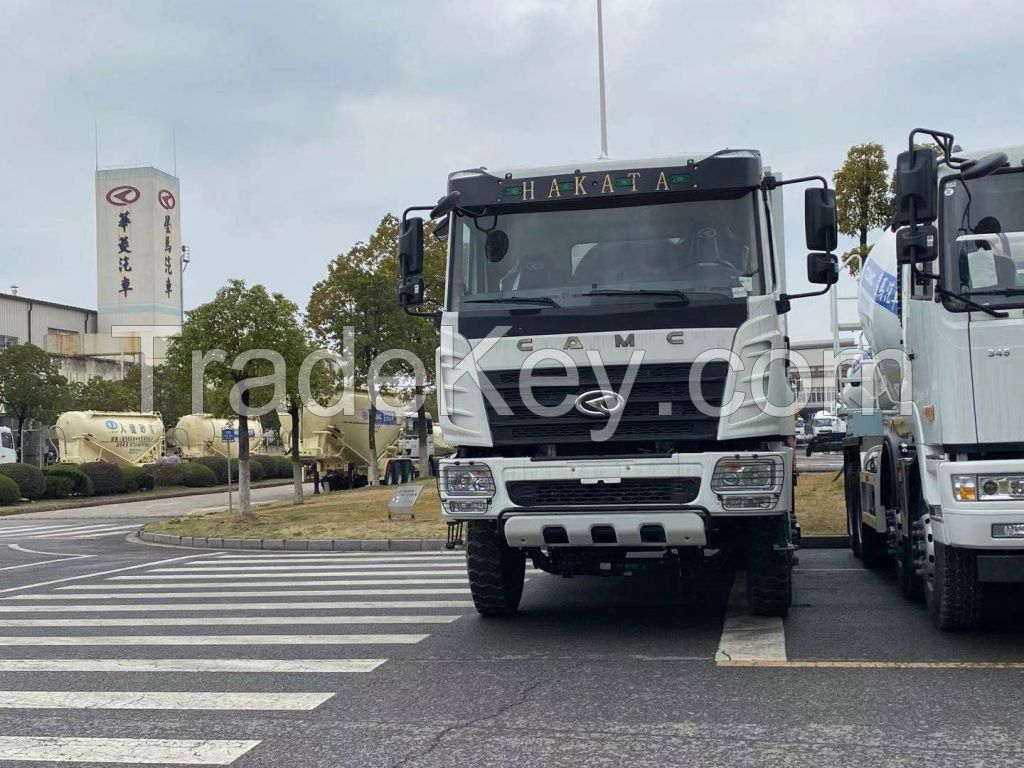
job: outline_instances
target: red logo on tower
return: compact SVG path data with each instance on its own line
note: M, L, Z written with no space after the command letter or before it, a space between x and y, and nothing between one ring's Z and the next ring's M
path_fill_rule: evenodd
M107 202L116 206L122 206L134 204L140 198L141 194L139 190L132 186L118 186L108 191L106 198Z
M160 205L167 210L173 210L176 204L176 201L174 196L169 190L163 189L158 192L158 200Z

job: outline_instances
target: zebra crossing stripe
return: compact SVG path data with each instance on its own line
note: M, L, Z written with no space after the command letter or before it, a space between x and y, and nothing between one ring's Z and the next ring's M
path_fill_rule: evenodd
M270 603L266 602L210 603L181 605L169 604L87 605L0 605L0 614L9 613L107 613L119 612L132 613L161 612L247 611L300 610L328 610L369 609L373 610L392 609L464 609L474 607L473 601L418 600L408 601L342 601Z
M124 672L159 673L167 672L180 673L265 673L326 674L370 673L385 663L386 659L243 659L235 658L225 659L213 658L209 659L0 659L0 672L119 673Z
M206 581L139 584L109 584L75 585L58 589L83 591L99 589L115 590L122 589L148 589L152 590L182 588L201 588L216 589L230 587L272 588L277 587L348 587L361 586L440 585L468 584L468 577L464 575L460 578L413 579L358 579L282 582L252 581L210 582ZM149 596L154 597L159 596L159 592L153 592ZM193 598L206 593L192 593Z
M208 592L187 591L183 592L123 592L84 594L68 594L64 593L19 595L1 598L5 601L40 600L65 600L86 598L90 600L125 600L182 599L193 600L200 598L307 597L344 596L439 595L469 594L468 582L452 580L467 585L457 588L444 587L424 588L411 588L332 589L322 590L292 590L288 589ZM112 585L93 585L86 589L106 588ZM115 589L126 585L113 585ZM138 584L130 587L140 589ZM411 583L420 583L417 579ZM393 583L410 583L405 581ZM355 582L363 584L367 582Z
M258 578L275 579L288 579L308 577L328 577L332 576L361 577L399 576L403 575L416 576L440 576L465 574L465 567L451 570L438 569L428 570L405 570L385 569L363 570L335 570L320 572L268 573L261 572L248 574L190 573L162 573L158 576L148 575L157 571L152 571L139 575L111 577L110 581L174 581L204 579L216 580Z
M234 574L303 571L310 571L314 572L333 569L342 570L357 570L363 568L379 568L390 567L398 570L417 567L434 568L465 567L465 561L452 562L450 557L442 560L418 560L414 561L388 560L362 561L358 564L346 563L300 563L292 565L214 565L207 563L178 568L159 568L148 572L161 574L170 573L230 573Z
M0 636L0 647L12 647L65 646L69 647L90 646L201 646L228 645L339 645L416 644L427 638L427 634L353 634L251 635L145 635L97 636Z
M454 622L458 615L344 615L340 616L299 616L275 617L253 616L221 617L127 618L35 619L0 619L0 627L160 627L183 626L261 626L286 625L290 626L363 624L370 625L397 624L446 624Z
M200 765L229 765L258 745L261 741L239 740L189 740L167 739L92 738L48 737L22 737L0 736L0 761L105 763L142 765L153 764Z
M257 711L312 711L333 697L334 693L236 693L214 692L111 692L73 691L0 691L0 709L104 709L127 710L200 710Z

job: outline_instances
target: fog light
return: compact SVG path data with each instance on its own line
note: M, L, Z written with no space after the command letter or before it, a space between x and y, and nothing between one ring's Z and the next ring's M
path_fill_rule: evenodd
M990 479L985 481L982 487L984 494L990 496L999 494L999 484L994 480Z
M450 500L444 502L445 511L449 514L482 514L487 511L488 501L484 500Z
M734 510L742 510L753 509L766 510L774 508L777 502L776 497L770 496L727 496L722 499L723 508Z
M1024 523L997 523L992 525L992 538L1024 538Z

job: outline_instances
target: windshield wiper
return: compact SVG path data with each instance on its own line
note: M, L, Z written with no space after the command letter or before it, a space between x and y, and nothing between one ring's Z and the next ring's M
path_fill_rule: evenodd
M962 302L967 308L983 312L997 318L1006 318L1010 316L1006 312L998 311L987 306L974 301L964 295L936 286L936 291L941 295Z
M555 307L561 307L553 298L540 296L536 297L516 296L508 296L507 297L468 299L462 301L463 304L476 303L526 303L543 304Z
M665 296L674 297L681 301L684 305L690 302L689 296L684 292L677 290L637 289L600 289L579 294L583 296L608 296L625 295L648 296Z
M1024 295L1024 287L1007 287L1003 288L997 288L971 291L971 295L998 295L1009 296Z

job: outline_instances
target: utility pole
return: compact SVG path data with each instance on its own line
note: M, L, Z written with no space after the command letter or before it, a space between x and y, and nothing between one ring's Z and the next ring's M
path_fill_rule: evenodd
M599 98L600 120L600 153L598 159L608 159L608 153L606 109L604 52L603 31L602 0L596 0L597 4L598 61L599 69Z

